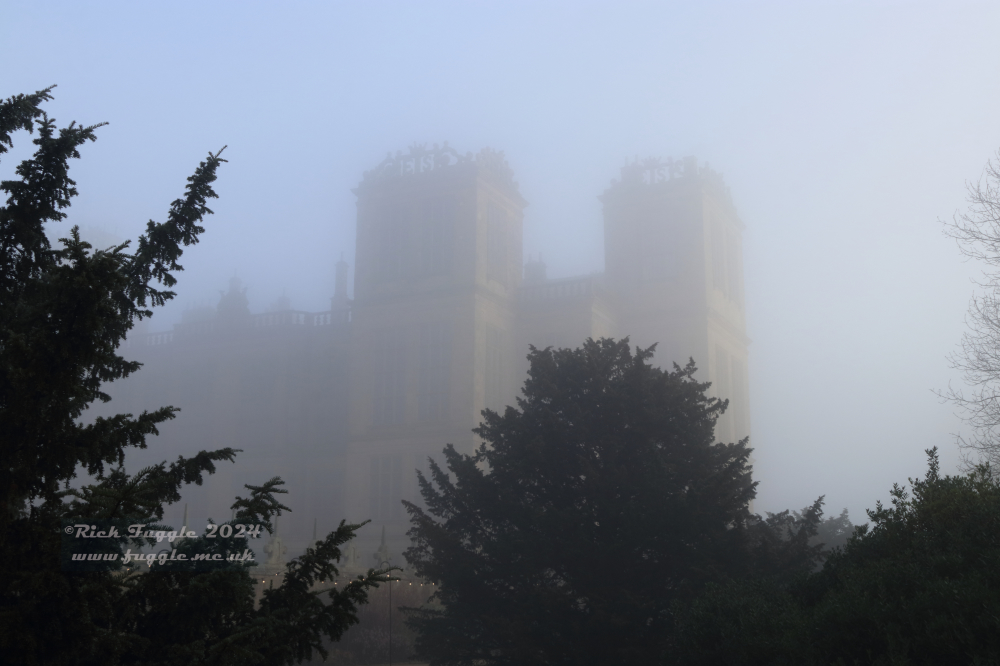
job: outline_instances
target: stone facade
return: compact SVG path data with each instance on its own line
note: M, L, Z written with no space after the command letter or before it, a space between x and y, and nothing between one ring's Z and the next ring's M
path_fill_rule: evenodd
M393 564L401 564L407 524L400 500L420 501L415 470L426 470L428 456L438 459L446 442L468 453L478 444L472 432L483 409L513 404L525 375L528 346L578 347L587 337L628 336L639 346L658 344L656 362L664 366L693 357L717 394L732 405L718 426L718 439L730 441L750 435L740 222L720 176L693 160L631 163L601 196L605 222L605 273L549 280L541 262L524 262L522 244L523 199L502 154L487 150L462 156L446 145L395 154L364 175L357 188L357 240L353 301L347 297L348 264L337 263L337 280L330 312L314 313L287 310L251 315L240 282L234 279L215 311L192 311L171 332L134 335L125 352L146 365L136 376L111 387L111 409L136 412L170 403L183 409L178 419L164 426L149 460L225 446L243 449L236 466L223 464L210 483L187 494L196 520L226 513L244 483L259 483L275 475L287 480L292 514L282 518L282 536L294 554L304 548L318 516L321 534L343 517L351 521L372 520L352 546L356 564L371 567L383 533Z

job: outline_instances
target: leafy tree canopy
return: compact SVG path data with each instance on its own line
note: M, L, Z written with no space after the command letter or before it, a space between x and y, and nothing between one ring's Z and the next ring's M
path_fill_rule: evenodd
M927 664L1000 664L1000 483L989 467L983 465L963 476L940 476L936 449L928 450L929 468L925 479L910 480L912 492L897 484L893 487L891 507L879 505L867 512L872 524L858 527L844 548L833 552L821 571L786 587L760 580L735 582L712 588L687 609L675 655L677 664Z
M799 520L785 513L763 520L748 511L757 484L751 480L748 443L715 443L713 431L726 403L705 394L709 385L696 381L694 361L667 372L649 365L652 349L632 351L627 340L588 340L580 349L531 349L529 375L517 405L500 414L487 410L477 431L483 443L473 455L461 455L450 445L444 450L447 470L431 462L429 479L419 476L426 510L407 502L414 545L404 554L419 575L437 583L439 607L409 611L409 621L420 633L417 652L433 664L567 664L658 663L673 628L675 602L696 595L707 582L756 573L762 576L813 568L820 548L808 545L821 516L821 499Z
M141 366L118 355L116 350L132 326L170 298L183 247L197 243L219 165L221 152L208 155L189 178L184 196L171 204L165 223L150 222L132 252L129 243L96 251L72 228L60 247L52 247L45 230L63 220L77 188L68 173L70 159L79 158L79 147L95 138L98 125L58 127L41 109L52 88L0 102L0 156L7 152L18 129L36 133L34 155L16 166L17 179L0 182L7 199L0 211L0 458L0 560L5 570L0 582L0 653L9 664L289 664L309 657L325 637L336 639L356 619L355 608L366 600L367 589L385 579L386 571L373 572L330 594L326 603L309 590L315 581L332 578L340 549L358 526L344 524L289 565L283 587L267 591L260 606L255 608L252 578L245 564L224 562L209 572L171 570L141 575L123 570L119 562L109 570L75 574L61 569L60 529L65 522L139 524L162 529L163 506L178 500L182 485L201 482L219 462L234 460L236 449L205 451L128 475L123 467L126 448L146 446L146 438L179 410L171 407L80 422L81 415L95 400L108 401L101 384L128 376ZM287 508L275 499L282 482L276 477L235 502L236 522L261 524L271 531L271 518ZM182 548L206 551L219 542L198 538ZM84 469L94 482L73 490L69 484ZM142 544L122 537L113 544L116 551Z

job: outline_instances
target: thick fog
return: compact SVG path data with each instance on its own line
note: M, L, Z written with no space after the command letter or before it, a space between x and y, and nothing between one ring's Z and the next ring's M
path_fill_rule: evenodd
M944 470L954 472L960 460L953 436L962 424L932 392L961 380L945 359L957 347L977 271L943 235L940 221L964 207L965 181L975 180L1000 144L1000 52L996 39L1000 7L991 3L468 3L44 3L7 1L0 11L1 97L58 85L48 111L61 122L108 123L72 166L79 190L68 221L116 238L136 238L148 219L161 220L206 152L227 146L203 240L184 254L176 300L153 317L149 331L169 330L190 307L215 306L234 273L247 285L251 312L264 312L284 294L295 310L328 311L338 257L354 265L356 198L351 189L390 152L446 141L462 154L488 147L504 151L525 199L524 255L543 257L550 278L603 271L602 193L629 158L694 156L723 174L743 223L750 396L758 512L801 508L824 493L829 514L848 508L855 524L897 483L925 472L925 448L940 446ZM26 156L27 136L21 135L14 158ZM6 159L0 177L12 176L15 159Z

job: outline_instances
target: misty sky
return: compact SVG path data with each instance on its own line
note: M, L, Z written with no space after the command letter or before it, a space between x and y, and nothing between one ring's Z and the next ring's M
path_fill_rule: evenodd
M153 330L168 330L186 308L214 304L234 271L248 284L252 311L263 311L285 291L296 310L328 310L336 258L353 261L355 209L351 188L387 154L419 142L447 142L462 153L488 146L505 151L526 199L525 254L543 254L551 278L604 270L600 195L628 158L695 155L724 175L744 224L752 422L760 511L802 507L824 493L830 514L847 506L855 523L896 483L925 472L925 447L940 446L944 470L953 471L960 457L952 439L961 424L931 391L958 379L945 359L959 341L977 267L964 263L938 223L963 207L966 180L975 180L1000 144L1000 4L884 2L689 3L331 2L189 3L3 2L0 6L0 98L59 84L49 110L61 123L109 121L72 170L80 191L68 221L134 239L149 218L161 221L200 159L228 144L205 236L184 256L178 300L154 318ZM20 149L0 165L0 177L8 179L28 140L19 134Z

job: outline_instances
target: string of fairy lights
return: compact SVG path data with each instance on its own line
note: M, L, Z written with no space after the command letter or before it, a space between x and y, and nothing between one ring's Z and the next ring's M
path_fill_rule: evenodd
M387 581L390 585L393 583L405 583L409 586L414 586L414 582L410 581L395 580L393 581ZM435 586L435 583L416 583L416 585L421 587L426 586ZM282 576L283 575L279 572L272 574L271 578L273 583L274 577ZM261 584L266 584L269 580L266 578L261 579ZM340 581L333 581L333 585L338 585ZM326 584L326 581L320 581L320 585Z

